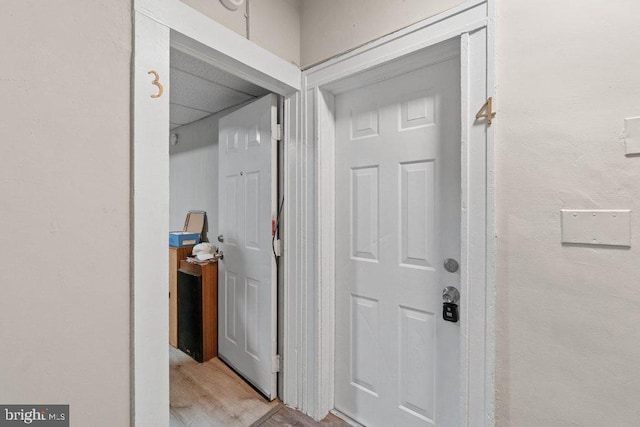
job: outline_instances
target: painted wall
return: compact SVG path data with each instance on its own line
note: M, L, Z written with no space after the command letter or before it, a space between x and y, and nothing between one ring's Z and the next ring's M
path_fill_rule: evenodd
M0 403L70 403L72 425L128 426L130 409L129 353L130 303L129 263L130 107L131 1L123 0L45 2L31 0L4 0L0 17L3 36L0 40L0 231L0 343Z
M186 213L190 210L203 210L207 212L209 231L208 236L210 241L215 244L218 226L218 120L221 114L216 114L196 122L175 129L171 132L178 135L178 144L170 147L170 230L183 230Z
M502 426L636 426L640 418L640 370L636 368L640 355L640 262L640 157L625 157L621 135L624 117L640 116L640 25L640 1L621 0L611 4L595 1L498 1L498 114L496 122L498 245L498 424ZM560 208L632 209L632 249L561 246Z
M464 0L324 0L301 0L302 4L301 15L301 63L304 68L361 45L365 43L400 29L453 7L464 2Z
M300 39L301 9L300 0L263 0L255 1L247 0L249 3L249 39L259 45L284 59L297 65L300 65ZM244 37L247 37L246 9L244 6L235 11L230 11L221 4L219 0L180 0Z

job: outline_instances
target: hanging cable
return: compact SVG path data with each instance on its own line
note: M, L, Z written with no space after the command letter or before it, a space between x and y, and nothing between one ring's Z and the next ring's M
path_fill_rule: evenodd
M277 266L279 262L279 257L276 252L275 245L276 240L279 236L279 230L282 208L283 210L284 200L284 196L283 199L282 199L277 213L276 220L272 237L272 249L275 261Z

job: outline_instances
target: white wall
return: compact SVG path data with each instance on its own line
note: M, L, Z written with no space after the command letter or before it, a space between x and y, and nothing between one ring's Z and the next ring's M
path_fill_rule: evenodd
M304 68L356 47L370 41L432 16L464 2L464 0L302 0L301 17L301 64Z
M183 230L186 213L190 210L205 210L207 213L209 230L208 235L209 240L215 244L218 233L218 121L221 114L216 114L196 122L175 129L171 132L178 135L178 145L170 147L170 230Z
M640 2L633 0L611 2L572 0L560 2L549 0L535 1L498 1L498 114L496 119L498 230L498 419L501 426L637 426L640 419L640 371L637 367L640 353L640 157L626 158L620 137L625 117L640 116ZM560 244L560 208L632 209L632 246L631 250L593 247L567 247Z
M180 0L184 3L199 11L207 16L246 38L246 26L245 11L244 6L235 11L231 11L222 5L222 3L218 0Z
M111 0L48 2L29 0L3 0L0 15L0 117L0 281L0 403L53 403L70 404L72 426L126 426L130 420L130 346L129 213L131 1Z
M301 52L300 35L301 27L301 0L249 0L250 4L250 40L286 60L299 66L301 62L300 56Z
M300 0L246 0L250 2L249 9L249 40L292 63L300 65L300 29L301 13ZM246 9L244 5L235 11L230 11L221 4L219 0L180 0L246 38L247 36Z

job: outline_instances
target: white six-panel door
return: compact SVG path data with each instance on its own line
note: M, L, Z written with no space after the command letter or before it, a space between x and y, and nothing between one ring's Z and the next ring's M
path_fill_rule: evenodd
M276 370L274 364L277 348L276 267L272 249L271 221L275 214L277 193L276 156L277 97L270 94L221 118L219 124L219 229L223 241L218 243L225 257L219 263L218 300L218 356L229 364L270 399L276 398Z
M446 258L460 259L460 68L458 59L452 59L397 77L336 96L336 303L335 408L367 426L460 426L459 341L459 324L442 320L442 289L446 286L460 287L459 273L446 272L443 265Z

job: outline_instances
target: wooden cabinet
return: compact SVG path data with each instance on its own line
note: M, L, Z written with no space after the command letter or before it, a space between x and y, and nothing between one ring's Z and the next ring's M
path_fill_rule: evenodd
M177 280L178 270L180 267L180 262L188 257L192 253L193 246L184 246L182 247L170 247L169 250L169 343L174 347L178 348L178 329L177 324L178 320L177 315Z
M178 287L177 291L178 313L178 348L192 357L199 362L204 362L218 355L217 354L217 283L218 267L216 262L211 262L204 264L192 264L182 260L180 264L180 268L178 272Z

